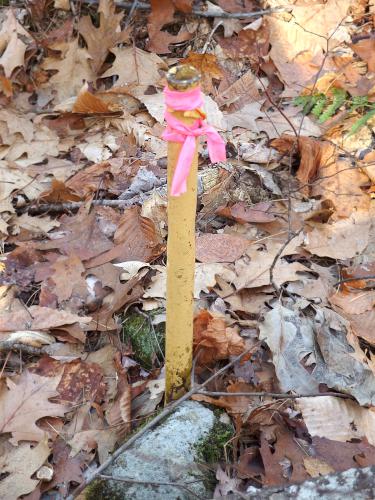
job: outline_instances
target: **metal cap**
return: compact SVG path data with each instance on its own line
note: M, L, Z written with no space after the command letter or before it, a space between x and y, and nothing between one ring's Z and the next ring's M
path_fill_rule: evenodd
M167 80L168 84L172 89L180 91L185 91L189 89L198 85L201 79L201 73L193 66L184 64L175 66L168 71L166 75Z

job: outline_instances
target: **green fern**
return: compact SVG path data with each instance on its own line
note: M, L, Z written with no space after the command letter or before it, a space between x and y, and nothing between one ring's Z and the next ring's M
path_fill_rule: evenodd
M317 97L317 99L315 104L311 111L312 115L316 118L318 119L322 113L324 108L325 108L327 100L327 97L323 94L318 94Z
M347 94L345 90L338 88L332 89L333 98L332 102L326 108L319 118L319 123L323 123L333 116L346 100Z
M351 113L357 112L362 116L354 123L349 132L348 137L354 134L359 130L375 115L375 103L369 102L368 96L349 96L347 92L340 88L333 88L330 96L320 93L300 96L294 99L294 104L302 107L305 115L310 113L321 123L323 123L335 115L341 106L345 105L345 108Z
M353 112L359 109L363 109L369 106L368 96L354 96L351 101L350 113L351 112Z
M353 124L350 130L349 129L348 137L354 134L360 130L371 118L375 116L375 109L372 109L369 111Z

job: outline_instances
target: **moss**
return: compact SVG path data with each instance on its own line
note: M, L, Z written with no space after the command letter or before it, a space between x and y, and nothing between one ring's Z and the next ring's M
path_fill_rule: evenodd
M155 364L160 365L163 360L164 352L165 324L161 323L157 325L151 325L152 317L161 311L155 311L148 317L137 312L133 311L124 318L123 325L123 340L130 342L134 353L133 357L137 361L146 369L149 370L153 368Z
M216 420L210 432L196 445L197 457L198 461L208 464L216 464L226 458L226 448L228 447L228 443L234 435L234 430L232 425L221 422L218 415L216 413Z
M114 488L112 483L105 480L96 480L88 486L84 491L84 496L85 500L123 500L124 496L119 492L121 491L116 492Z

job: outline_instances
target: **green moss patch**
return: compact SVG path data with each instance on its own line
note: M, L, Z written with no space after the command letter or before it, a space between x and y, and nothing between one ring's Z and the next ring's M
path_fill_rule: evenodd
M124 317L123 322L123 327L122 334L124 343L129 342L134 353L133 358L140 363L142 367L148 370L163 364L165 337L165 323L161 323L157 325L152 325L152 318L157 314L161 314L159 309L148 316L139 313L135 311L131 312Z

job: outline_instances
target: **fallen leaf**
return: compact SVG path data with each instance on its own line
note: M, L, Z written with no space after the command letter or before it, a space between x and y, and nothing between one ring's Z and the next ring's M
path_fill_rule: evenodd
M227 359L232 355L238 355L245 350L244 340L239 335L236 328L227 327L224 318L214 318L208 311L202 310L194 320L194 351L196 356L199 351L198 363L201 365L211 364L218 360Z
M331 50L343 40L349 41L347 30L342 24L351 5L351 0L329 0L323 4L317 3L311 5L307 12L305 5L293 5L291 17L285 17L269 16L268 23L270 32L269 39L271 46L269 56L275 64L289 95L293 92L297 96L303 86L318 73L320 65L323 63L324 53L326 49L326 37L330 35L330 44ZM329 62L324 59L325 69L329 69Z
M230 281L234 279L235 275L233 271L228 267L221 263L197 263L195 267L194 294L194 299L199 299L201 291L209 293L216 283L216 276L221 276ZM158 273L152 278L151 283L145 291L144 298L166 298L166 268L161 266L157 266Z
M243 106L255 101L259 101L261 100L259 91L257 87L256 78L253 72L249 70L222 92L216 97L216 102L220 107L224 105L231 106L231 109L240 110Z
M86 282L82 276L85 271L85 269L79 257L75 255L70 255L66 257L62 256L57 259L51 267L52 271L50 278L54 282L53 292L57 297L59 303L69 299L72 295L73 291L75 291L76 296L82 297L83 303L88 293Z
M264 431L261 435L261 444L260 451L265 472L264 484L268 486L272 486L305 481L308 477L307 473L303 465L303 460L305 453L302 447L296 441L293 433L286 428L278 426L275 431L275 435L276 441L272 443L268 442Z
M196 259L201 262L207 263L228 262L233 262L238 259L249 245L250 241L242 237L233 235L223 234L202 234L197 237L196 242Z
M367 63L369 72L375 72L375 40L371 38L366 38L368 39L363 39L356 42L357 43L350 44L351 49L364 61Z
M260 339L266 341L272 352L277 377L283 391L293 390L300 393L310 394L314 392L319 392L319 384L325 384L330 387L354 396L360 404L371 404L375 399L375 378L368 366L353 357L354 350L346 338L350 330L349 322L328 308L318 310L314 322L309 321L306 317L300 316L293 311L278 304L274 309L266 314L264 322L260 324Z
M359 439L366 438L370 444L375 445L375 413L373 409L361 407L354 401L327 396L326 397L306 398L298 398L297 404L302 413L304 421L311 436L315 436L328 439L334 441L344 442Z
M86 267L91 268L111 261L120 262L129 260L130 261L136 260L145 262L155 260L164 251L164 247L158 237L154 225L152 221L140 215L140 210L137 206L125 210L123 215L119 221L119 225L114 235L114 240L115 246L110 250L89 261Z
M63 372L57 388L61 402L68 403L80 404L87 401L100 404L103 401L106 388L106 385L103 379L103 374L101 368L96 363L89 363L79 360L74 360L69 363L65 363Z
M310 457L304 457L303 462L304 466L308 474L312 477L317 477L335 472L335 469L333 468L327 463L323 461L316 458Z
M332 223L322 224L315 224L313 229L305 235L305 241L303 246L312 254L320 256L330 257L336 259L348 259L360 254L367 247L369 240L371 224L371 219L367 212L355 212L349 217Z
M136 47L125 47L121 48L114 48L110 51L117 57L113 64L100 78L111 77L115 75L119 77L115 86L129 85L134 83L144 85L156 85L159 81L161 77L159 73L159 69L166 69L165 63L160 57L153 53L147 52Z
M62 203L72 201L80 201L81 197L77 195L74 191L65 185L65 183L52 178L51 187L48 191L41 193L40 198L40 202L51 203Z
M0 332L6 332L16 330L24 330L28 329L37 330L47 330L70 324L77 323L84 324L90 322L90 317L76 315L66 311L53 309L46 307L42 307L36 305L13 312L4 312L0 313Z
M334 162L336 158L335 146L330 143L307 137L300 137L296 138L288 135L283 135L283 136L270 142L270 145L276 149L281 153L290 155L294 149L300 154L300 164L297 173L297 177L302 184L302 187L307 194L309 191L306 185L313 179L315 178L320 168L323 168L328 166L330 162Z
M2 66L6 77L10 78L15 68L23 66L24 62L25 53L29 43L33 40L30 35L22 26L18 21L12 8L10 8L5 11L6 17L3 21L0 33L0 52L2 52L0 59L0 66Z
M66 406L50 402L49 398L53 397L58 395L57 388L61 378L61 373L54 377L42 377L26 370L18 377L17 382L7 378L7 387L3 387L1 393L2 409L0 413L0 432L4 434L8 432L12 434L11 442L16 444L20 441L38 441L42 440L45 434L35 423L39 419L45 416L63 416L68 410Z
M272 204L271 202L261 202L254 205L250 207L243 202L239 202L231 206L221 207L216 210L217 214L231 219L243 224L246 223L261 223L274 221L275 217L272 213L268 213L268 210L271 208Z
M162 54L170 52L169 46L170 44L179 43L191 39L191 34L181 28L180 32L176 35L173 35L165 31L160 31L164 25L173 21L175 9L180 4L186 12L186 0L183 4L181 0L176 5L176 0L151 0L151 12L148 18L148 22L147 26L149 37L148 49L153 52Z
M92 450L97 450L100 464L104 463L113 450L116 443L116 433L111 429L92 429L88 430L85 430L75 433L74 437L66 443L71 447L71 451L68 457L76 457L80 451L84 450L88 452Z
M51 490L55 487L58 487L58 491L63 498L66 497L69 489L70 483L80 484L83 479L83 475L82 472L85 466L85 457L80 456L79 454L74 457L69 457L70 450L69 447L62 438L58 438L53 445L53 452L52 461L54 472L52 480L41 487L45 491Z
M95 74L91 69L89 61L90 57L86 49L78 47L78 39L71 40L73 41L55 44L51 47L53 50L61 52L61 59L49 57L44 60L41 67L45 70L54 70L58 72L52 76L47 83L43 85L43 89L52 87L56 93L58 102L61 102L73 96L77 95L82 86L85 81L93 81L95 78Z
M48 443L47 436L42 440L33 448L29 443L22 443L15 447L8 446L0 455L0 468L3 477L0 481L0 497L5 500L18 499L20 496L32 492L37 486L40 480L31 478L38 469L44 464L51 452Z
M219 65L216 58L215 54L203 53L189 52L188 57L180 61L179 63L188 64L194 67L199 71L202 76L201 83L202 90L206 93L213 93L214 89L212 79L219 80L223 77L223 71Z
M245 288L252 288L270 285L271 281L270 268L282 246L281 242L270 239L262 243L254 243L249 246L242 257L236 261L235 266L236 277L231 281L238 291ZM282 257L298 253L298 247L302 241L302 237L295 237L285 248L273 267L273 279L277 286L282 286L285 282L292 281L296 281L301 278L298 273L310 272L307 267L298 262L289 262Z
M121 43L127 42L129 38L129 30L121 31L121 23L124 13L122 12L116 14L116 6L113 0L101 0L98 7L99 19L99 27L94 27L90 16L81 17L78 26L78 30L87 43L88 51L91 57L90 64L95 74L99 73L108 54L110 49Z
M61 238L51 239L48 241L37 243L33 243L34 248L45 250L57 249L66 255L70 255L75 254L83 261L90 259L108 250L113 247L112 242L101 232L94 209L88 214L83 210L72 216L63 215L60 219L60 226L58 235ZM55 237L52 232L51 238Z

